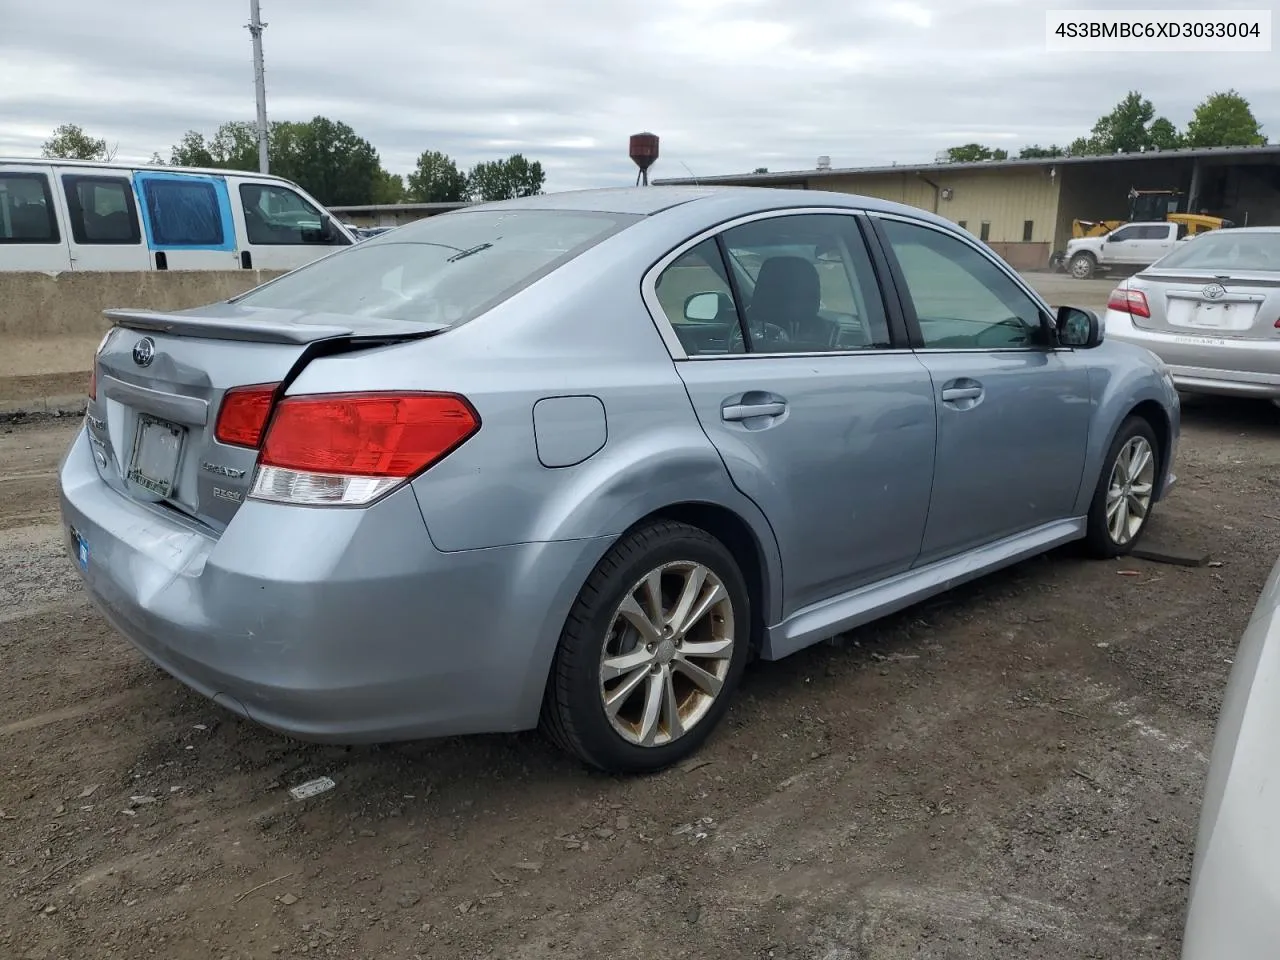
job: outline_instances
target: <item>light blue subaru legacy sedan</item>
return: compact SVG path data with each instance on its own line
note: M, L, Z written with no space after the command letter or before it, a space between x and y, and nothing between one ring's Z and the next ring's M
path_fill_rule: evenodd
M748 658L777 659L975 577L1077 539L1103 558L1129 552L1170 485L1179 433L1179 400L1163 362L1138 346L1104 340L1096 313L1048 305L985 245L941 218L911 207L839 193L743 188L646 187L565 193L471 207L416 223L335 253L226 302L173 314L119 309L97 355L85 421L60 468L68 550L96 602L119 631L165 671L243 717L302 739L352 744L539 727L583 762L618 773L657 770L694 752L723 717Z

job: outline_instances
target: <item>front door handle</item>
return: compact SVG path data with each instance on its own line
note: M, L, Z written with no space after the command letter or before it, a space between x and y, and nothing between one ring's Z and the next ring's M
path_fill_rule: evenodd
M761 402L729 405L722 408L722 419L726 421L740 421L757 417L776 417L782 415L786 410L786 404L782 402Z
M956 387L944 388L941 393L942 400L946 402L981 398L983 391L981 386L967 386L965 387Z

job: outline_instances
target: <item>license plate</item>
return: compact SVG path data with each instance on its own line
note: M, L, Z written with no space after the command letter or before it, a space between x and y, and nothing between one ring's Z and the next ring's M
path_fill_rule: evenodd
M70 528L70 534L75 560L82 571L87 571L89 563L90 552L88 544L84 539L74 528Z
M1227 309L1222 305L1203 303L1198 306L1190 318L1192 325L1199 327L1215 328L1216 329L1225 327L1229 325L1229 317Z
M127 475L128 479L160 497L167 498L173 493L185 432L185 428L163 420L145 415L139 415L138 427Z
M1258 309L1258 304L1251 302L1212 303L1203 301L1171 300L1168 315L1170 325L1186 328L1231 332L1247 330L1251 327Z

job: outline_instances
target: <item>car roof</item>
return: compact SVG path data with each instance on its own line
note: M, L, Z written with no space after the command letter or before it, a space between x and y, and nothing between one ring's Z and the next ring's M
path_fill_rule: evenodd
M699 214L724 218L798 207L831 207L894 213L956 229L952 222L921 208L861 195L829 191L743 186L649 186L641 187L585 189L479 204L445 215L452 216L465 215L469 212L506 209L579 211L650 216L678 208L689 210L695 208Z
M714 188L683 187L662 187L600 188L560 192L486 203L477 207L488 210L502 209L557 210L596 212L647 216L675 206L712 195Z

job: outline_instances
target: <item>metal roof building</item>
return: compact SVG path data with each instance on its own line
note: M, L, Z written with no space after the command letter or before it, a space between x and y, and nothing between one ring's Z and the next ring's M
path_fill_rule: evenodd
M654 180L655 184L751 185L857 193L906 203L941 214L977 234L1019 269L1043 269L1052 251L1064 248L1074 219L1127 219L1129 190L1177 190L1186 195L1191 212L1204 210L1242 224L1280 224L1280 145L1253 147L1197 148L1088 156L846 167Z

